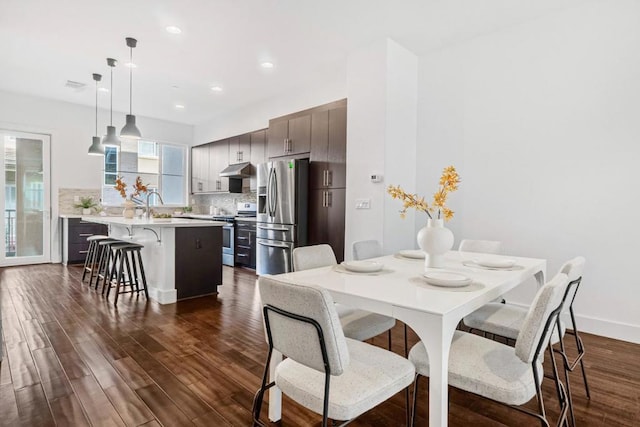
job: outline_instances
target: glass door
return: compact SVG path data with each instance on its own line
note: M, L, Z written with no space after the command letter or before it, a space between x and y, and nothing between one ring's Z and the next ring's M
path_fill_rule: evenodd
M48 135L27 133L0 129L0 188L4 189L0 202L0 209L4 214L1 235L4 245L0 253L0 266L41 263L50 262L50 171L49 167L50 139Z

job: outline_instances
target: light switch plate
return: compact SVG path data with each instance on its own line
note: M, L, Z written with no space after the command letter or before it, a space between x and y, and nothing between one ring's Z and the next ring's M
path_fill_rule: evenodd
M356 199L356 209L370 209L370 199Z

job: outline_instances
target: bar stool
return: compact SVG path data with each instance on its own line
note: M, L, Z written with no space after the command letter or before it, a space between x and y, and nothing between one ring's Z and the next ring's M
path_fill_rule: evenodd
M117 242L122 242L121 240L113 237L108 237L108 238L100 240L97 245L98 246L97 253L97 264L94 288L97 290L101 279L103 280L103 290L104 288L105 272L109 270L109 265L111 252L110 245ZM92 281L90 279L89 286L92 286Z
M115 286L116 288L114 302L116 306L120 294L133 293L139 294L142 290L148 300L148 292L143 264L141 254L141 249L145 246L134 243L130 243L120 244L119 243L111 245L115 253L111 277L116 273ZM107 290L107 299L110 292L111 286ZM128 284L130 290L125 290ZM126 278L125 275L125 267L126 269Z
M105 291L107 291L107 296L110 288L115 285L114 281L116 277L117 273L116 265L119 252L117 251L118 247L127 245L132 243L129 241L125 241L117 239L113 241L104 241L100 242L100 245L104 245L103 257L99 271L99 277L96 283L96 290L99 284L99 280L102 279L102 285L101 292L104 297Z
M89 246L85 260L83 269L83 273L81 281L85 282L84 281L87 273L90 273L89 280L89 285L90 287L95 271L96 271L97 251L99 242L105 239L109 239L109 236L101 235L93 235L86 238L89 243Z

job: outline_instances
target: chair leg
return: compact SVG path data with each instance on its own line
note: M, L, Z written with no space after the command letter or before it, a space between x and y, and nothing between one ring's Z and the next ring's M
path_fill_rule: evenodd
M411 413L410 426L415 426L417 407L418 381L419 383L420 375L416 374L415 377L414 381L413 396L413 405L412 403Z
M576 427L576 424L574 412L572 398L569 373L570 373L570 368L569 366L563 339L565 337L561 337L559 342L561 351L562 361L563 359L564 374L569 411L572 426Z
M406 324L404 324L404 346L405 358L409 357L408 356L408 328Z
M391 329L389 329L388 332L388 350L391 351L392 351L392 344Z
M569 309L573 330L573 334L575 339L578 352L578 357L580 358L580 362L583 379L586 394L588 399L590 399L590 392L587 379L585 367L583 361L583 357L586 353L584 348L583 343L579 335L575 319L575 316L572 304Z

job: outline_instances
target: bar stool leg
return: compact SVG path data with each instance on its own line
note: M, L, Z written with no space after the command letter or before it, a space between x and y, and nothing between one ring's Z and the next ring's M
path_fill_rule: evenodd
M112 250L112 261L111 266L109 270L108 279L106 283L107 289L106 298L108 299L111 290L113 279L117 278L118 270L118 262L121 257L118 250Z
M98 243L92 240L93 241L90 241L88 251L85 260L83 268L83 273L81 281L84 282L87 273L90 269L91 258L93 253L93 248Z
M148 301L148 297L149 299L148 292L146 278L143 265L140 251L136 251L138 259L141 277L144 293Z
M102 264L99 272L101 272L102 284L101 293L104 297L105 293L105 289L107 281L108 274L110 273L110 264L112 257L111 250L110 246L106 246L104 252L105 252L101 261ZM97 287L99 283L100 275L97 281L96 286Z
M119 258L118 253L116 253L116 257L120 259L118 260L120 261L118 265L118 272L116 280L116 286L114 302L114 306L118 304L117 303L119 295L121 283L123 281L124 269L124 254L120 254ZM118 250L117 252L118 252L122 252Z

